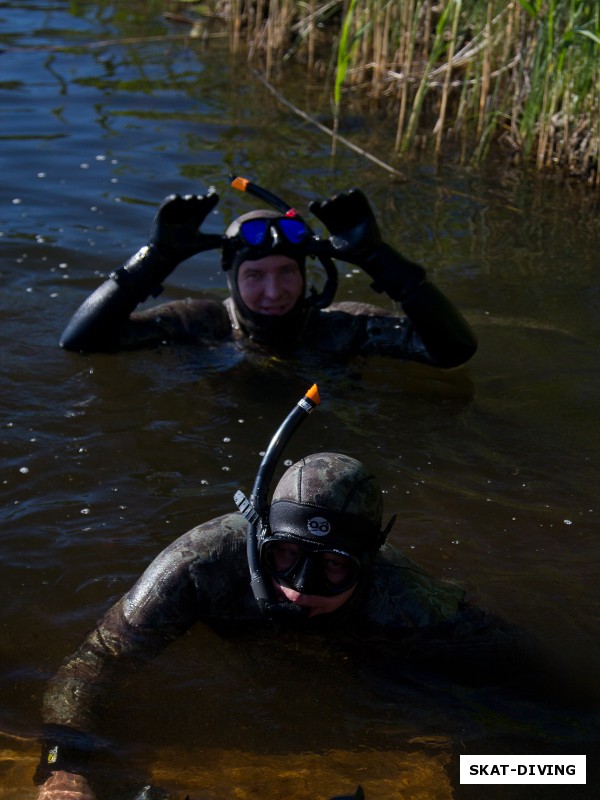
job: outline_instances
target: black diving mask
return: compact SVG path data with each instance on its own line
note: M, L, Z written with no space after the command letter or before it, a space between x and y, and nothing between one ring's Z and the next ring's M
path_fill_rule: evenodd
M361 571L360 561L348 553L335 549L326 550L321 547L316 547L288 538L279 538L276 533L261 545L260 552L261 562L266 573L278 583L299 593L329 597L336 596L354 587L358 582Z

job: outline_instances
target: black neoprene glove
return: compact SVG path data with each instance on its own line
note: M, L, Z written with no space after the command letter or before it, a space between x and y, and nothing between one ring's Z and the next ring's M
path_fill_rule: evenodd
M160 285L178 264L195 254L220 247L222 242L221 235L201 233L200 227L206 217L219 201L218 193L210 192L206 195L171 195L163 201L154 219L148 244L142 248L120 268L112 273L111 277L125 289L131 292L137 302L144 300L149 294L158 295L161 289Z
M149 244L156 247L160 254L175 265L198 253L221 247L222 239L221 235L205 234L200 231L200 226L219 201L217 192L210 191L205 195L187 195L183 197L176 195L171 195L165 199L159 208L152 226Z
M400 301L427 278L425 270L419 265L409 261L383 242L375 217L366 196L359 189L353 189L324 201L314 201L309 205L310 210L327 228L330 233L330 242L333 257L358 265L374 279L372 286L378 292L384 291L393 299Z

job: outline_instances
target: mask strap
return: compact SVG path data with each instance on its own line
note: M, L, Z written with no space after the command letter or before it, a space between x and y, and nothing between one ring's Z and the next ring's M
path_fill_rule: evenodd
M380 548L385 542L389 533L395 522L398 514L394 514L390 519L388 523L385 528L381 532L380 544Z

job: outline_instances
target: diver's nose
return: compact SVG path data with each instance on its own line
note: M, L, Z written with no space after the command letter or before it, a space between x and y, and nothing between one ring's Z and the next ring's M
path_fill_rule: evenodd
M266 297L273 300L278 298L282 295L281 279L277 273L269 273L265 278L264 292Z

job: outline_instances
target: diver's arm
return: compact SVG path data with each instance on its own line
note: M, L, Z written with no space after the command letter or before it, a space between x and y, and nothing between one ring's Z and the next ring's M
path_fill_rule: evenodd
M171 642L176 634L169 626L147 627L130 624L124 613L122 598L105 616L74 653L64 662L48 685L43 701L42 754L34 779L36 784L45 786L52 774L58 771L88 777L93 771L93 764L96 753L102 749L102 741L96 732L98 711L104 707L117 687L129 674L154 657Z
M445 295L431 282L427 280L425 269L420 265L407 259L382 241L374 215L364 194L358 190L352 190L326 201L311 203L310 209L327 227L331 234L330 241L335 257L358 265L373 278L373 288L400 303L413 328L425 347L431 364L442 367L455 367L467 361L476 351L477 343L474 335L465 319Z
M384 291L394 300L399 302L411 325L426 350L428 362L438 367L447 368L457 367L470 359L477 350L477 341L471 328L460 312L441 290L426 278L424 269L418 265L410 262L386 244L382 244L369 258L363 267L374 279L373 288L377 291ZM416 351L422 349L417 344ZM421 280L416 279L421 274Z
M130 316L138 304L160 293L162 283L180 262L198 253L219 247L221 243L221 236L201 233L199 227L218 201L218 194L209 192L206 196L170 196L161 205L156 215L148 244L143 247L85 300L72 318L61 336L60 343L65 349L79 351L109 351L118 348L122 340L127 338L128 327L140 327L136 319L130 320Z
M247 587L247 565L245 555L245 534L247 523L241 515L229 514L209 521L189 531L163 550L148 567L129 592L110 609L76 651L63 664L49 683L43 701L42 755L34 780L39 785L45 785L53 773L59 771L88 777L93 774L94 755L103 745L97 731L99 713L127 677L157 655L198 621L238 606L238 582Z
M33 780L39 788L38 800L95 800L95 795L88 782L93 770L94 755L101 747L101 740L89 729L93 728L91 719L103 698L110 693L112 682L116 676L119 657L117 650L106 642L104 632L112 611L107 616L69 659L61 667L49 685L44 698L41 755Z
M34 779L37 785L46 787L49 778L56 772L93 777L95 757L103 743L97 732L99 714L126 678L162 651L169 643L189 629L202 615L205 603L198 594L197 585L202 583L203 565L206 554L202 549L203 533L211 533L215 525L208 523L181 537L163 551L150 565L131 590L109 610L78 648L63 664L49 683L44 696L42 718L42 754Z

